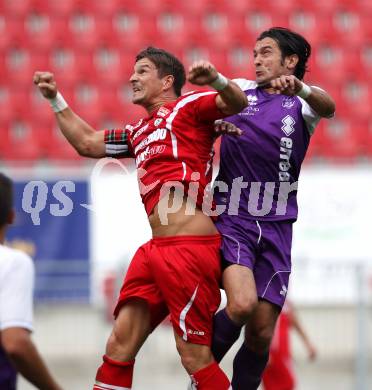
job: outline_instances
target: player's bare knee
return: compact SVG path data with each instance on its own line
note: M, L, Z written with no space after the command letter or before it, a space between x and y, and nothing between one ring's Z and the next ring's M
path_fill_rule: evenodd
M252 313L256 307L258 303L257 296L251 296L248 297L241 295L234 297L228 301L227 308L228 313L232 318L236 322L243 324L247 323Z

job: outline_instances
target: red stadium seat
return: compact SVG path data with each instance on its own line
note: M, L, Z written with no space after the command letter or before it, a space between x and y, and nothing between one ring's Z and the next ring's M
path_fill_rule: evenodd
M357 4L356 2L356 7L357 9L361 15L369 15L369 17L372 13L372 4L370 0L358 0Z
M167 49L177 47L183 47L188 44L189 41L194 39L196 35L196 22L194 17L187 17L179 12L171 10L165 10L157 14L154 20L154 28L156 29L154 37L154 44L157 46L167 48Z
M22 22L20 18L10 17L0 13L0 52L8 49L13 46L15 42L19 42L23 40Z
M231 47L227 54L228 72L228 77L239 78L255 79L255 71L253 59L253 52L252 47L245 45L237 45L232 47Z
M349 119L352 124L352 137L356 139L359 143L359 147L360 159L364 159L372 156L372 130L372 126L369 130L369 120L361 120L360 118L352 117Z
M215 48L217 49L215 50L210 51L209 57L209 61L216 67L218 71L230 77L230 76L231 75L226 73L229 72L229 65L227 56L225 50Z
M264 3L269 11L278 12L286 14L289 14L293 9L297 7L301 7L302 3L301 1L297 0L283 0L279 1L275 0L268 0Z
M45 137L48 139L49 145L45 152L45 157L50 160L67 161L73 161L75 165L78 162L83 163L84 159L78 153L68 142L62 134L57 125L55 121L45 122L46 133Z
M205 11L198 20L197 22L199 26L197 31L197 34L195 38L200 44L212 47L221 48L228 48L236 40L240 38L241 32L232 27L234 21L227 16L226 13L220 12L215 12L213 8Z
M247 39L255 41L261 32L274 26L286 26L286 20L283 14L278 13L268 12L265 7L265 3L262 3L260 7L254 10L247 12L243 14L243 20L241 34L241 38L244 43Z
M94 14L102 16L110 16L114 15L123 3L123 1L121 0L90 0L89 3L89 9L91 9Z
M47 56L40 52L35 52L31 51L25 46L16 46L10 48L4 53L3 62L1 66L4 79L9 83L19 87L25 86L29 86L32 81L33 75L35 70L43 69L47 69L48 61Z
M21 19L23 23L22 29L23 33L23 40L25 44L34 51L37 50L49 50L59 42L62 41L65 33L63 22L61 18L52 17L46 13L41 13L37 11L31 11Z
M292 12L288 14L288 27L293 30L304 36L309 42L313 46L318 45L324 38L324 31L326 27L324 21L319 19L315 13L310 11L305 11L302 9L295 8Z
M50 113L47 105L45 106L47 110L37 111L32 111L36 107L32 102L30 91L34 92L35 94L38 92L36 87L33 87L32 83L29 83L29 88L15 88L11 85L4 85L5 89L4 94L4 100L2 105L0 109L0 118L3 118L5 120L11 120L15 117L20 118L27 118L27 120L30 120L30 113L37 113L43 115L44 112ZM5 98L7 94L9 98ZM8 90L8 94L5 91ZM39 104L37 108L40 108Z
M335 11L336 10L342 7L353 6L351 5L355 4L355 0L326 0L328 1L320 0L314 0L310 2L309 3L309 4L318 15L322 15L334 13Z
M344 51L343 47L332 45L327 44L329 43L325 43L314 48L312 64L312 72L316 75L324 75L330 81L335 82L339 82L352 75L354 69L350 69L350 62L348 61L348 57L349 53Z
M90 124L97 129L103 118L111 117L116 118L121 123L127 123L139 117L138 112L140 111L140 117L147 116L144 109L131 103L132 91L128 83L122 83L117 85L112 85L102 84L97 88L90 85L80 85L75 90L71 105L74 109L76 113L86 120Z
M366 155L370 158L372 158L372 121L370 117L368 120L361 124L362 127L366 135L366 138L364 143L365 147L364 151Z
M343 45L347 44L351 47L359 46L363 43L365 39L365 35L363 29L361 17L358 13L352 9L342 7L332 14L328 28L333 34L333 38L334 42L338 41L341 36Z
M75 10L76 6L76 0L48 0L47 4L49 12L51 15L55 15L59 17L62 17L70 14Z
M146 112L142 106L136 105L131 104L131 105L123 107L121 113L120 117L118 117L118 119L123 122L118 122L121 123L125 124L132 123L137 123L140 119L148 116L147 112Z
M100 103L101 105L100 110L100 114L99 123L102 122L102 117L114 116L114 113L121 110L121 103L119 98L119 94L120 86L125 82L121 82L114 85L107 85L106 83L100 84L98 88L100 95ZM129 94L128 98L129 100ZM129 93L129 89L128 92Z
M237 15L244 13L248 13L252 11L254 11L261 8L263 2L259 0L253 0L249 1L243 0L236 0L227 2L224 0L217 0L213 1L212 6L216 6L219 9L225 9L225 12L229 13L230 12L234 13ZM266 7L267 1L263 3L268 11L268 7Z
M371 73L372 65L372 40L368 42L367 42L357 50L357 63L359 67L358 73L365 75L367 79L371 82L372 80L372 71Z
M30 120L35 127L39 123L45 123L54 120L54 114L50 108L48 101L44 98L39 90L36 86L30 86L30 88L24 91L23 104L27 109L29 113ZM60 89L66 100L70 103L70 96L62 89Z
M86 120L92 127L96 127L98 123L99 118L101 109L101 103L100 94L96 85L97 84L90 84L85 82L81 82L74 87L73 92L73 107L77 114Z
M371 21L372 17L372 10L368 13L364 14L360 14L361 28L363 32L365 40L365 41L370 42L372 41L372 25Z
M32 0L3 0L3 13L9 17L19 16L22 16L28 13L32 3Z
M132 49L137 50L145 46L149 43L149 38L150 36L154 37L155 31L155 27L152 17L149 24L144 15L140 15L128 8L121 8L112 18L112 36L110 40L116 42L119 48L125 48L128 50Z
M350 110L352 116L361 120L371 118L371 110L372 92L368 85L366 85L364 78L358 79L354 78L345 81L343 85L342 92L342 98L344 102L345 111Z
M147 112L140 106L130 103L122 104L118 106L116 110L112 111L106 111L101 113L101 115L98 126L99 129L103 129L122 128L127 124L133 124L138 122L142 118L148 116Z
M323 151L325 156L333 160L339 160L349 162L354 161L360 157L364 140L364 135L360 128L354 126L354 122L346 117L335 116L337 117L324 123L324 129L327 142L326 146Z
M10 120L15 110L15 104L17 100L15 98L16 95L14 89L10 86L6 84L1 84L0 87L0 123L4 123Z
M64 26L66 34L65 37L64 42L78 50L90 50L99 44L106 41L110 35L111 27L109 18L102 18L90 12L82 12L78 11L75 11L64 20Z
M325 80L320 84L323 89L327 91L334 100L336 105L336 109L337 115L342 114L340 115L345 115L345 113L349 111L349 107L347 101L344 99L342 90L344 86L344 82L334 83Z
M101 46L94 51L92 58L92 63L95 73L94 82L97 82L101 84L114 85L121 83L123 80L127 81L133 70L134 55L120 51L120 48Z
M181 1L173 0L171 3L176 5L181 13L188 17L198 16L202 13L207 9L211 7L215 4L215 2L211 0L195 0Z
M92 78L91 74L94 70L91 65L92 59L90 53L79 52L68 46L57 46L50 54L48 60L48 68L54 73L59 86L68 87L74 85L83 78Z
M211 56L211 51L210 47L203 46L199 45L189 45L183 49L182 53L180 57L182 58L180 58L185 66L186 70L193 62L201 59L210 60Z
M132 91L131 86L127 83L123 83L116 88L115 93L117 98L118 103L115 108L106 110L111 118L115 118L116 122L122 125L129 123L137 122L141 118L145 117L148 115L142 106L132 104Z
M136 4L137 12L141 14L152 15L163 11L169 7L169 5L173 2L170 0L137 0Z
M2 141L0 145L0 155L2 160L34 161L43 157L44 156L43 143L44 138L43 129L39 129L38 127L34 127L29 118L23 117L13 116L10 120L6 121L2 129Z

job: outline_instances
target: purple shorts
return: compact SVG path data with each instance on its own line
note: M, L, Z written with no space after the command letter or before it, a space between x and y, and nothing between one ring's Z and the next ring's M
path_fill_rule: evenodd
M291 271L292 221L266 221L244 220L235 216L231 216L222 214L217 221L216 225L223 238L221 250L223 259L229 264L238 264L250 268L253 272L255 280L258 297L266 300L281 307L283 306L288 289L289 278Z

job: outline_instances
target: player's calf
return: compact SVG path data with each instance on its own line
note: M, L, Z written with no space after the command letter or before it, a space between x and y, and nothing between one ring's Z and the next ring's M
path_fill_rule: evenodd
M280 308L277 306L265 301L260 301L260 302L245 330L245 343L249 348L252 351L258 354L266 354L269 350L278 316L280 312Z
M230 390L230 382L225 374L214 360L209 346L205 345L189 343L184 341L180 336L175 334L177 349L180 355L182 364L191 377L192 381L192 390Z

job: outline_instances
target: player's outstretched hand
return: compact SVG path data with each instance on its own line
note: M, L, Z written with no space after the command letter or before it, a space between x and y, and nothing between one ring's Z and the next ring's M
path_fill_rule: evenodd
M217 79L218 73L214 65L207 61L202 60L195 62L190 66L187 78L189 82L198 85L207 85L211 83Z
M37 85L42 94L45 98L50 99L55 98L57 94L57 87L56 83L54 79L54 75L50 72L37 71L34 73L33 80L34 84Z
M292 96L298 93L302 88L302 83L298 78L293 75L289 75L287 76L283 75L279 77L272 80L271 81L271 87L275 90L277 94L282 94Z
M232 123L221 120L216 120L214 124L214 129L216 137L217 136L224 134L232 135L235 136L239 136L243 134L242 130L233 124Z
M309 344L308 347L308 357L310 361L312 361L316 360L317 356L317 351L315 347L311 344Z

